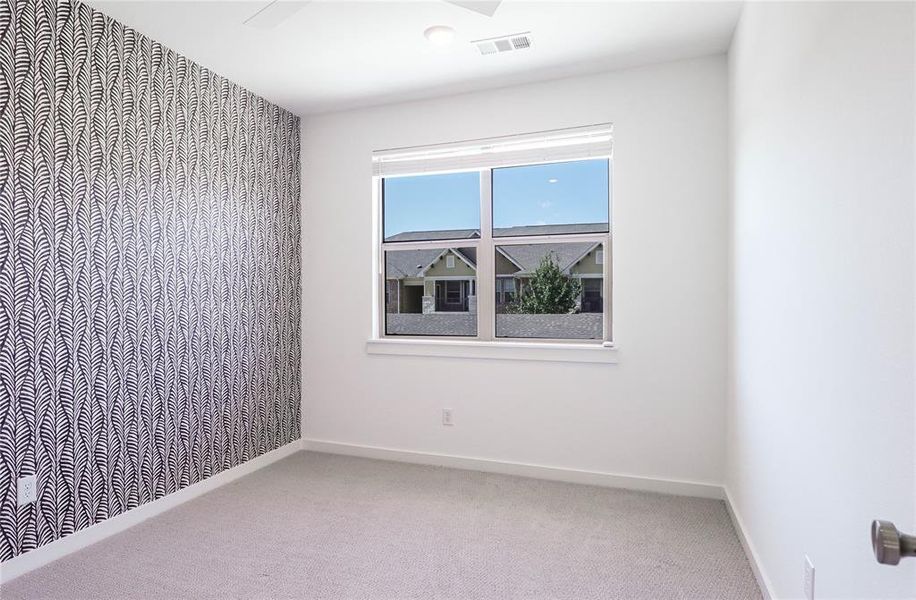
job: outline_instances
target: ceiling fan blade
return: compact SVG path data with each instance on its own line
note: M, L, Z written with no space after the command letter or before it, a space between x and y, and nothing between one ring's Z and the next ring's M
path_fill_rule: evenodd
M258 29L269 30L274 28L290 17L311 0L305 0L291 1L273 0L245 20L244 24Z
M492 17L500 5L503 0L444 0L447 2L452 4L483 15L488 17Z

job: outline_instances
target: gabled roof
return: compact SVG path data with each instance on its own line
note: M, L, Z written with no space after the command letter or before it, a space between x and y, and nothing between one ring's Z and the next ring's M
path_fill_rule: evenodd
M477 248L457 248L453 250L459 255L462 256L465 260L472 268L476 269L476 260Z
M561 270L566 273L599 243L596 242L569 242L565 243L527 244L497 246L498 250L504 254L513 262L522 269L514 275L527 275L533 273L547 254L551 254Z
M476 253L475 249L471 248L461 249L454 248L450 249L444 249L420 271L419 276L426 276L426 272L431 268L445 255L450 252L455 255L472 269L476 271L476 263L468 258L469 251L474 251L475 255Z
M386 265L386 278L390 279L394 278L398 279L410 277L418 277L424 268L438 256L442 253L442 249L425 249L423 250L391 251L386 253L385 259Z
M598 242L572 242L567 243L527 244L497 246L497 251L502 253L521 269L513 274L519 276L530 275L537 269L545 255L551 254L563 272L568 273L570 269L597 246ZM386 254L386 279L418 278L423 277L426 270L446 252L442 249L426 249L422 250L391 251ZM476 268L476 250L471 247L452 250L472 268Z
M546 254L551 253L562 271L566 273L596 246L597 242L571 242L536 244L509 244L499 245L498 237L536 235L589 233L602 233L608 231L608 223L586 223L567 225L536 225L494 229L497 249L520 269L515 275L529 275L535 271ZM386 279L414 278L423 277L428 267L446 252L441 248L418 250L399 250L386 252ZM475 229L449 230L403 232L387 238L386 242L401 242L437 239L468 239L478 237L480 232ZM476 269L476 248L458 248L453 251L472 267Z
M447 252L443 249L425 249L421 250L388 251L386 255L386 279L395 279L423 277L426 270L438 259ZM451 250L471 267L476 269L476 248L462 248Z

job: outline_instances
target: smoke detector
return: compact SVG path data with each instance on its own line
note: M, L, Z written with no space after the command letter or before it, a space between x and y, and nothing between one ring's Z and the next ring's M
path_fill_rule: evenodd
M531 47L531 41L530 32L523 32L509 35L472 41L471 43L476 46L481 55L495 54L527 49Z
M429 42L437 46L447 46L452 42L455 36L455 31L453 28L446 26L438 25L427 28L424 32L424 35Z

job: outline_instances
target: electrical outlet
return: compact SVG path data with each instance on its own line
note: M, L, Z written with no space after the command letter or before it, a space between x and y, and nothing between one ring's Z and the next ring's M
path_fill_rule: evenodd
M37 491L36 474L20 477L17 482L17 492L18 506L24 506L37 500Z
M815 569L811 560L806 554L805 556L804 585L804 591L806 600L814 600L815 580Z
M442 424L445 426L454 426L453 415L453 410L449 408L443 408L442 411Z

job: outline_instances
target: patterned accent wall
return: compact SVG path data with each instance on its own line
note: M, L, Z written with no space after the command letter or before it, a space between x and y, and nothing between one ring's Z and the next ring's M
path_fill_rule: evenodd
M7 559L177 490L300 437L299 147L298 118L82 4L49 0L0 0L0 559ZM17 508L16 478L35 472L38 480L38 502Z

